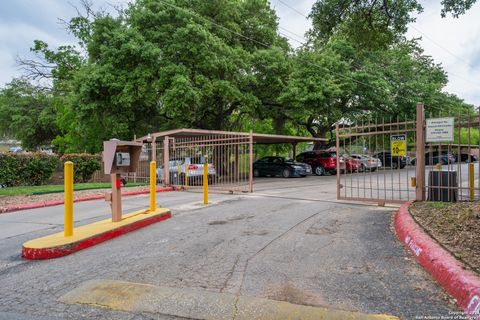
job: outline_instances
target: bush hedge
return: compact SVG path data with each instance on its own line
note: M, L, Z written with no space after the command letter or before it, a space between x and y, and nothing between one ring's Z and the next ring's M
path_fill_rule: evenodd
M0 185L8 187L26 185L40 185L46 183L53 175L59 163L58 157L56 155L52 155L39 153L14 153L9 152L5 153L0 153Z
M74 166L74 172L75 182L88 182L93 176L94 172L101 169L101 155L83 154L64 154L60 159L61 162L64 163L67 161L73 162Z

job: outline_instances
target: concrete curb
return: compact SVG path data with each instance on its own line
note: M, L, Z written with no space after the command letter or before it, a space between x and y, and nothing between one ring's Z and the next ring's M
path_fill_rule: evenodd
M26 242L22 247L22 257L29 260L50 259L68 255L75 252L92 246L135 230L166 219L171 218L171 212L169 211L164 212L138 220L133 221L120 226L111 228L100 233L91 234L87 237L64 243L52 246L36 247L31 247L26 244L30 242ZM41 239L35 239L34 241L43 240ZM82 227L85 228L90 226L88 225Z
M397 212L394 219L394 226L398 237L412 252L418 261L440 284L446 291L456 299L457 304L469 315L475 320L480 320L480 277L471 271L467 270L465 266L427 234L423 230L414 220L410 214L408 209L412 202L407 202L400 207Z
M64 203L64 200L53 200L51 201L47 201L35 202L23 204L16 204L0 207L0 213L4 213L16 211L46 207L60 205ZM82 197L74 199L74 202L80 202L93 200L104 199L106 195L102 194L97 194L97 195ZM122 192L122 196L127 196L144 194L148 194L150 190L136 190L132 191L128 191ZM158 192L165 192L177 190L173 187L160 187L155 190Z

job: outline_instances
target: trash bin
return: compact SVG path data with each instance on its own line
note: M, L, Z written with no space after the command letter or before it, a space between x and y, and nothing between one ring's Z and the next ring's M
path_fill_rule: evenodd
M445 171L429 171L428 188L428 200L431 201L452 202L456 202L458 198L458 192L457 171Z

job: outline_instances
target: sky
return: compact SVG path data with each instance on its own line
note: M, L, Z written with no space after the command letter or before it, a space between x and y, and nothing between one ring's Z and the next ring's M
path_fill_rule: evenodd
M421 1L425 11L417 16L417 21L409 26L407 37L412 38L422 38L421 45L425 50L425 54L432 56L437 63L441 63L449 76L449 83L444 91L454 93L469 103L480 107L480 3L476 4L472 9L458 19L450 18L441 18L440 13L441 8L440 1L430 0ZM32 57L29 49L36 38L46 41L51 47L68 44L76 44L75 40L65 29L59 19L68 20L76 15L75 6L80 7L80 0L23 0L7 1L0 1L0 87L9 82L15 77L21 76L22 72L15 63L16 57ZM279 18L280 33L288 37L292 46L297 47L304 41L303 36L311 26L311 21L306 18L315 0L270 0L271 4L275 9ZM129 0L94 0L95 7L101 7L109 11L114 12L113 6L125 4Z

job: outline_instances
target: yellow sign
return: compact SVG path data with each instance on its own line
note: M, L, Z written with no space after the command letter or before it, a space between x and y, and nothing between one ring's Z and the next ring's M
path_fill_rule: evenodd
M406 135L404 134L401 134L397 135L392 135L390 136L391 146L391 155L394 156L406 156L407 146Z

